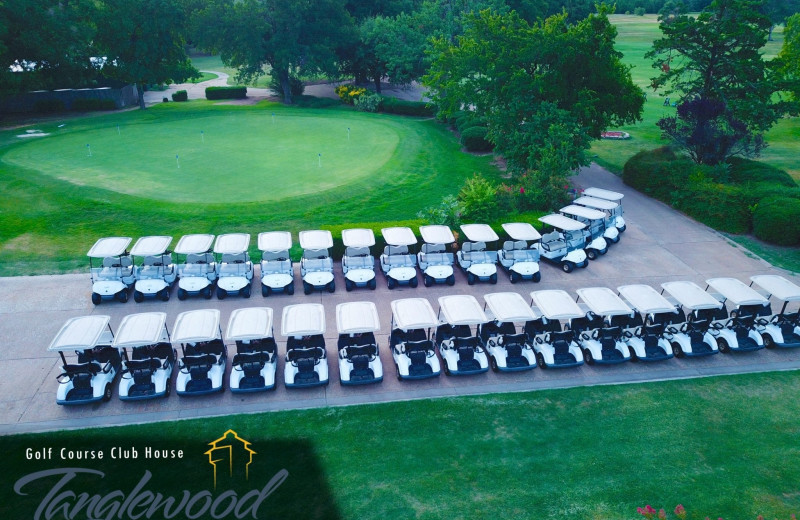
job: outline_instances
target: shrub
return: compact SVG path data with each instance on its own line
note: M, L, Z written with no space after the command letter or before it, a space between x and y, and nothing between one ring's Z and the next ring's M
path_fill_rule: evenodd
M247 88L243 86L217 86L213 87L207 87L205 90L206 98L209 100L232 99L245 99L247 96Z
M438 205L426 208L418 213L417 217L428 224L435 225L446 225L452 229L457 228L461 222L462 205L454 195L449 195L444 197Z
M637 16L644 16L646 12L645 8L643 7L638 7L634 8L633 14Z
M788 173L773 166L760 162L737 157L729 158L730 172L730 182L736 184L759 183L768 182L792 188L796 188L797 184L794 180Z
M434 105L423 102L418 102L402 100L397 98L384 96L381 111L387 113L412 116L425 117L433 117L436 113L437 109Z
M462 208L462 217L466 220L476 222L489 222L495 220L500 214L500 210L496 198L497 188L483 177L476 174L465 182L458 194L458 200L461 204Z
M758 203L753 216L753 226L754 234L760 239L777 245L792 246L800 244L800 199L781 197L777 196L764 199Z
M88 99L77 99L72 102L72 110L77 111L99 111L114 110L117 108L115 102L110 99Z
M686 187L690 195L682 198L675 207L700 222L720 231L740 234L749 232L751 225L751 212L744 190L736 186L706 182Z
M354 105L356 99L361 96L367 93L367 89L353 85L340 85L335 88L335 92L339 97L344 104Z
M166 103L169 102L169 98L165 97L163 97L162 100L162 102Z
M454 112L447 118L447 122L453 129L457 129L456 124L456 120L461 117L467 114L468 113L462 110L461 110L459 111Z
M186 90L180 90L173 93L172 96L173 101L178 102L184 102L188 100L188 94Z
M461 135L461 141L468 151L475 152L490 152L493 148L493 144L486 139L487 133L487 129L484 127L471 127L463 131Z
M375 93L370 92L360 96L354 101L354 105L357 110L367 112L378 112L383 101L383 97Z
M290 91L292 98L302 96L305 87L302 81L298 78L290 74L289 81ZM279 80L276 76L270 74L269 88L282 98L285 96Z
M33 108L34 112L41 113L50 113L61 112L65 111L65 106L62 100L58 99L52 99L48 100L44 100L36 101Z

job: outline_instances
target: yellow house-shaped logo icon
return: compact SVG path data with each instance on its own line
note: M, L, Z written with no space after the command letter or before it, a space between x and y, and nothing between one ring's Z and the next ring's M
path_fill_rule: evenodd
M216 490L218 475L220 478L237 479L243 475L245 479L249 479L249 467L256 452L250 447L251 443L243 439L234 431L229 429L219 438L208 444L212 447L204 453L209 456L209 463L214 467L214 486Z

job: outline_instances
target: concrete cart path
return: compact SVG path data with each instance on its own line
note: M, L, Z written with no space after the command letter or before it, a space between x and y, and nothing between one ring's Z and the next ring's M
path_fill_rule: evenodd
M232 297L223 301L194 298L181 302L174 296L167 302L149 300L142 303L104 303L96 307L91 303L89 274L0 278L0 386L0 434L135 423L197 417L450 396L658 380L765 371L800 369L800 349L774 350L687 359L558 370L534 370L521 373L449 377L444 375L429 381L397 382L394 364L387 346L391 315L389 301L400 298L426 296L437 310L437 297L448 294L474 294L482 304L482 294L514 290L529 300L529 291L558 288L572 292L581 287L646 283L656 287L666 280L691 280L705 287L704 280L713 276L732 276L747 282L753 274L778 273L800 283L798 277L773 267L732 244L716 232L623 185L619 178L592 164L573 180L580 187L596 186L622 192L628 229L606 255L569 275L556 266L543 263L541 283L523 282L511 286L506 273L501 270L497 285L484 284L468 285L462 272L456 270L456 286L387 289L384 277L378 273L378 289L345 292L340 266L336 266L337 292L260 297L258 273L253 282L253 298ZM213 307L221 309L223 330L233 308L270 305L276 312L275 330L279 332L281 311L286 304L318 301L325 305L327 322L326 338L331 381L329 387L289 391L283 385L283 359L279 358L277 391L251 395L232 395L228 390L216 395L186 398L175 396L146 402L122 403L115 389L111 402L79 407L66 407L55 405L56 377L60 372L60 358L45 349L67 318L90 314L109 314L115 331L123 316L136 312L163 311L167 313L170 330L178 314L187 310ZM378 337L385 377L381 384L346 388L340 386L336 353L335 305L343 301L373 300L378 307L382 328ZM278 336L279 352L285 352L285 339ZM217 233L236 231L218 228Z

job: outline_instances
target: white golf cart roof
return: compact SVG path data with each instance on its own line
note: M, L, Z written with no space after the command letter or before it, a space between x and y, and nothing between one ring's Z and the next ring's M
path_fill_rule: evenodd
M768 303L768 300L754 289L748 286L739 280L734 278L726 278L714 278L706 280L707 284L722 295L727 300L729 300L736 305L762 305Z
M575 204L589 207L604 210L612 210L618 207L620 205L617 203L609 200L603 199L587 196L583 196L578 198L574 201Z
M210 341L221 337L219 325L220 321L220 311L217 309L198 309L180 313L177 317L173 329L172 340L176 343L184 343Z
M147 313L141 313L131 314L124 317L118 329L112 345L116 348L137 347L145 346L155 344L161 340L166 321L166 313L160 312L151 312Z
M361 301L359 302L347 302L336 305L336 317L337 327L339 334L351 334L375 332L380 330L380 323L376 305L372 302Z
M428 225L418 227L423 241L429 244L450 244L455 242L455 238L450 227L443 225Z
M624 194L612 191L599 188L592 187L584 190L583 194L590 197L613 201L617 202L621 200L624 196Z
M711 295L692 282L687 281L664 282L660 285L683 306L691 310L716 309L720 308L724 305Z
M327 230L308 230L299 232L299 241L302 248L308 250L319 250L331 248L333 245L333 241L331 232Z
M290 232L285 231L260 232L257 239L258 245L258 249L263 252L264 251L276 252L289 250L292 246L292 237Z
M676 307L649 285L639 284L634 285L628 285L617 287L621 295L638 311L645 314L674 312Z
M610 289L604 287L593 287L589 288L580 288L575 290L583 302L588 306L591 311L600 316L605 316L628 315L632 314L632 309L618 296Z
M508 322L517 323L531 321L538 317L529 305L520 294L513 292L503 292L499 293L484 294L484 299L490 311L496 320L500 322Z
M215 236L211 234L190 234L188 235L183 235L179 240L174 250L175 253L180 254L197 254L204 253L210 250L212 244Z
M92 258L103 258L123 255L125 251L132 239L129 237L107 237L98 239L86 255Z
M138 239L131 250L131 255L140 257L149 256L153 256L163 254L167 249L172 240L172 236L146 236Z
M461 230L469 241L476 242L489 242L498 241L499 238L495 231L487 224L465 224L460 226Z
M110 320L110 316L102 315L91 315L71 318L63 325L52 341L47 350L50 351L63 351L86 350L94 348L97 344L103 332L105 331Z
M393 227L389 228L384 228L381 230L384 240L388 245L395 246L412 245L417 243L417 239L409 227Z
M214 247L214 253L221 254L238 254L248 251L250 240L250 234L246 233L230 233L228 234L219 235L216 239Z
M355 228L351 229L344 229L342 232L342 237L343 245L347 247L353 247L357 248L370 247L375 244L375 238L374 233L371 229L361 228Z
M776 275L757 275L751 277L751 280L774 297L782 301L800 301L800 287L783 277Z
M236 309L231 313L226 332L226 339L230 341L250 340L254 340L272 337L273 315L273 309L268 307L250 307Z
M560 209L561 212L568 215L572 215L585 218L592 220L596 220L605 219L606 214L598 210L589 208L582 206L571 204Z
M503 223L502 227L513 240L533 241L541 239L541 234L529 223L522 223L518 222L516 223Z
M304 304L295 304L284 307L282 315L281 331L282 335L287 337L294 336L300 336L324 334L326 329L325 310L323 304L309 303Z
M479 303L472 295L466 295L460 294L439 297L440 312L447 323L454 326L459 325L474 325L486 323L488 320Z
M538 220L557 229L562 229L568 231L576 231L584 229L586 226L585 224L559 214L550 214L539 218Z
M547 319L554 320L560 320L577 318L585 316L585 312L578 305L566 291L558 289L554 290L546 290L534 291L530 293L532 299L538 308Z
M425 329L437 326L439 322L437 317L429 301L424 298L407 298L405 299L392 300L391 305L395 327L404 330Z

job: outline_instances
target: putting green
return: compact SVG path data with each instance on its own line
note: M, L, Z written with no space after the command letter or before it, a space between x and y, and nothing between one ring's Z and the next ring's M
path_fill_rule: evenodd
M71 133L53 134L16 147L3 157L5 161L80 185L88 185L155 200L216 203L271 201L324 191L349 184L375 173L392 157L400 140L399 134L390 122L359 115L344 119L288 114L284 111L274 114L265 111L232 113L165 121L144 121Z

